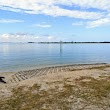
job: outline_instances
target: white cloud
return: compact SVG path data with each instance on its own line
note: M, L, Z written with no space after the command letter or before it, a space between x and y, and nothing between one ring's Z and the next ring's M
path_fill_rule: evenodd
M53 6L51 7L50 7L46 9L42 10L42 14L43 13L47 15L50 15L55 17L58 16L65 16L75 18L88 19L97 19L102 17L104 15L102 13L90 12L85 11L73 10L69 10L61 8L57 6Z
M47 37L49 40L54 39L54 36L49 36Z
M83 24L84 23L74 23L71 25L76 25L78 26L87 24L87 27L92 27L90 28L96 27L107 24L109 24L110 14L110 0L0 0L0 9L5 10L16 12L20 12L30 14L43 14L55 17L60 16L75 18L91 20L91 21L88 22ZM45 24L38 24L35 26L39 27L43 27L47 28L51 27L51 25ZM0 23L4 22L4 23L21 22L19 21L11 21L1 20ZM71 6L71 9L62 7L62 5L69 7ZM78 8L73 8L72 10L72 7L80 7ZM91 9L93 8L94 10Z
M82 0L21 0L23 1L19 0L7 0L9 1L5 0L0 0L0 9L12 11L17 12L22 12L30 14L43 14L53 16L64 16L76 18L87 19L96 19L100 18L106 14L99 12L92 12L87 10L85 11L77 10L73 10L65 9L59 6L61 5L74 6L74 5L87 8L92 7L92 8L105 9L109 9L108 5L106 4L110 4L110 2L107 0L103 0L103 3L102 0L83 0L83 3Z
M14 33L10 34L0 34L0 42L23 42L34 41L38 39L40 37L36 36L35 36L32 34L18 33L12 34Z
M37 35L25 33L12 33L6 34L8 33L4 34L0 34L0 42L36 42L49 41L53 41L57 40L58 37L57 37L50 35L37 36Z
M110 18L105 18L101 19L94 21L87 22L87 28L91 28L98 27L104 25L110 25Z
M95 8L103 10L110 10L110 1L108 0L21 0L23 1L19 0L14 1L16 0L7 0L9 1L5 0L0 0L0 5L3 6L8 6L13 8L28 9L28 7L30 11L30 9L35 10L33 9L39 10L43 10L41 9L48 7L48 6L52 6L56 5L55 6L60 4L63 5L70 6L74 5L86 8Z
M81 25L86 26L86 28L94 28L99 27L105 25L110 25L110 18L101 18L103 19L94 20L86 22L87 21L83 22L75 22L71 24L74 26L83 26Z
M8 33L4 34L0 34L0 42L48 42L63 41L70 41L71 38L72 41L73 37L69 37L69 38L60 36L48 35L44 35L40 36L32 34L26 33L11 33L7 34Z
M75 22L71 24L74 26L79 26L84 25L84 22Z
M37 27L46 28L50 28L52 26L48 24L43 24L45 23L41 24L34 24L33 27Z
M57 2L65 5L71 5L72 6L73 5L78 6L84 8L96 8L97 9L110 11L110 0L58 0ZM56 0L52 0L54 1ZM58 1L59 1L60 2L58 2Z
M16 23L25 22L23 20L19 20L9 19L0 19L0 23Z

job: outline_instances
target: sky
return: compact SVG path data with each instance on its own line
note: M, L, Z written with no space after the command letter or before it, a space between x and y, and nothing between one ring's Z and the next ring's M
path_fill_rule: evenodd
M110 0L0 0L0 42L28 42L30 41L39 42L50 41L48 42L57 41L110 41Z

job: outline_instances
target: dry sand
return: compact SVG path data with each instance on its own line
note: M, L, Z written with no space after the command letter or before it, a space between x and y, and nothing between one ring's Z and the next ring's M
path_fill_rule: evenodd
M92 77L97 78L102 75L110 75L110 65L108 64L94 64L90 65L91 64L87 65L77 65L74 69L69 66L65 66L66 70L65 71L63 67L63 70L59 71L60 72L56 71L56 73L53 69L53 67L49 69L51 70L52 68L52 71L50 72L45 70L46 68L40 71L40 73L43 75L38 74L32 77L29 77L30 73L32 74L30 75L35 74L35 72L33 69L31 72L31 70L23 72L21 72L20 75L19 74L20 73L4 73L0 73L0 76L4 76L6 78L4 79L7 83L5 84L1 82L0 83L0 97L6 97L10 95L11 93L12 88L14 88L20 86L25 86L23 85L31 86L35 84L36 83L44 85L47 83L51 83L55 81L60 81L64 79L69 79L73 81L78 78L82 76L88 76ZM21 78L23 74L24 75L28 77L27 78L22 80L15 80L16 78L14 77L17 77L18 78L17 74L18 74ZM58 70L59 67L57 67L57 70ZM46 74L42 74L42 72L44 73ZM56 69L55 66L54 69ZM54 72L52 72L53 70ZM73 66L74 68L74 65Z

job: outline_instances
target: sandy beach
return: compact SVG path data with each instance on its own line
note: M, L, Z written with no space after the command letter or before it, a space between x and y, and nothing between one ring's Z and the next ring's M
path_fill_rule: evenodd
M52 81L53 79L53 78L57 80L60 80L58 79L69 77L74 78L79 77L84 75L89 76L94 75L94 77L98 77L100 75L104 72L105 74L105 70L107 72L109 72L110 64L101 63L103 64L101 64L82 64L70 65L56 66L48 67L37 69L22 71L16 72L12 72L0 73L0 76L4 77L4 81L6 81L6 84L5 84L1 82L0 83L0 88L5 87L10 87L10 85L18 85L22 83L23 85L23 83L27 85L31 85L27 82L29 81L33 82L33 83L30 84L33 84L34 84L34 80L38 81L40 78L41 82L45 80L44 79L46 79L49 81ZM105 68L107 70L99 69L101 68ZM41 78L43 78L42 80Z
M90 81L91 78L98 79L109 77L110 77L110 64L80 64L78 65L67 65L63 66L49 67L38 69L24 71L20 71L16 73L0 73L0 76L6 77L3 79L7 82L5 83L7 84L0 82L0 98L3 97L7 99L7 98L11 97L12 93L12 90L16 88L23 87L21 86L31 87L36 84L41 85L41 90L47 90L51 88L51 89L56 87L57 86L61 87L60 90L62 85L60 82L62 82L66 81L70 84L77 84L76 81L81 78L83 78L83 81L88 82L86 81ZM98 109L96 106L93 106L89 107L91 108L86 110L93 110L92 109L91 107L95 108L95 110L104 110L99 107ZM109 108L108 108L105 110L109 110ZM78 110L80 109L76 109L74 110ZM83 109L85 110L87 109Z
M4 90L6 91L7 90L11 90L12 88L24 85L31 86L35 84L36 83L43 83L57 81L63 80L65 78L69 78L73 80L74 79L78 78L82 76L91 76L95 78L97 78L102 75L105 74L105 75L109 74L110 70L110 64L80 64L78 65L67 65L63 66L49 67L38 69L22 71L20 71L16 73L0 73L0 76L5 77L3 80L6 81L6 84L5 84L1 82L0 83L0 92ZM102 69L103 68L105 69Z

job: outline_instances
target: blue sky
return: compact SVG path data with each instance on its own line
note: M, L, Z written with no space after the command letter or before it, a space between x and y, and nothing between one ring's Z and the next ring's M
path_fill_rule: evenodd
M61 41L59 40L66 41L110 41L110 1L108 0L8 0L10 1L4 0L0 0L0 42L20 42L37 41L35 42L44 41Z

